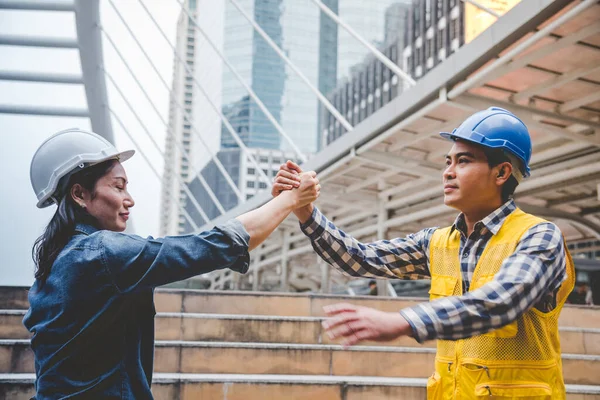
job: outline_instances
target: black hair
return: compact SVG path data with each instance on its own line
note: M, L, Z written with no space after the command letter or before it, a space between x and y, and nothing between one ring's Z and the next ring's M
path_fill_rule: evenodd
M486 156L490 168L494 167L502 163L507 162L511 162L510 160L503 150L484 147L482 146L483 151ZM518 182L515 177L511 175L508 180L504 183L502 187L501 194L502 202L504 203L509 200L513 196L517 186L518 186ZM512 165L513 169L519 169L519 165Z
M60 182L58 187L63 189L55 197L58 201L56 211L41 236L36 239L32 249L32 256L36 266L35 277L41 283L40 287L44 285L50 273L52 265L73 234L78 223L86 223L92 225L97 225L96 219L74 201L70 193L73 184L79 184L84 188L92 193L92 198L95 197L95 187L98 180L111 170L117 161L113 159L83 169L69 176L63 178L67 182Z

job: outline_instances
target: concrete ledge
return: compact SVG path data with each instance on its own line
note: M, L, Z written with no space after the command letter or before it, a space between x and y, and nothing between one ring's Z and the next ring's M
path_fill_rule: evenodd
M224 383L228 382L237 383L276 384L281 383L305 385L303 384L337 385L344 384L349 385L372 386L384 385L395 386L426 387L427 378L387 378L383 377L331 376L285 375L262 374L258 375L248 374L193 374L171 373L153 373L153 383L160 383L164 384L175 383ZM33 384L35 380L35 374L0 374L0 385L19 383L20 384ZM600 395L600 385L580 385L566 384L567 393L578 394Z
M155 322L156 340L206 341L223 342L285 343L308 344L336 344L335 340L329 339L321 324L323 317L308 317L222 314L211 314L171 312L167 313L158 313ZM564 353L600 355L600 329L596 328L564 327L560 326L561 349ZM31 336L22 324L22 319L26 312L25 310L0 310L0 339L26 339ZM362 345L413 347L435 347L436 341L431 341L421 344L408 337L402 337L389 342L366 342Z
M212 374L275 374L298 375L368 376L418 378L427 378L433 370L436 349L430 348L379 346L356 346L346 349L338 345L258 343L205 342L188 341L156 341L154 371L162 373ZM565 381L571 384L600 385L600 355L563 354L562 361ZM0 373L33 373L33 353L30 348L28 340L0 340Z

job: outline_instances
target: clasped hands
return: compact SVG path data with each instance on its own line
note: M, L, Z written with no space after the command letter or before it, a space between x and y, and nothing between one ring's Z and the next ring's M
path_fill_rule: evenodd
M412 327L399 312L383 312L372 308L343 303L323 307L328 318L321 322L330 339L341 339L341 344L345 347L356 344L362 341L389 341L398 337L412 334ZM274 180L271 194L275 197L287 190L300 190L306 186L314 185L317 191L317 198L320 191L320 185L315 172L305 172L295 163L289 160L282 164ZM312 202L300 202L298 207L294 212L302 224L311 217L313 210Z

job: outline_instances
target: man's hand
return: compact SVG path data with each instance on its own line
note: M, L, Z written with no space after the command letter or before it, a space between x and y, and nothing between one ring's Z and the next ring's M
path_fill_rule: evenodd
M401 336L408 335L412 335L412 329L410 325L400 313L383 312L375 309L343 303L323 307L328 318L322 324L331 339L342 338L342 345L345 347L367 340L378 341L389 341Z
M271 194L275 197L282 193L283 191L288 190L299 186L294 186L294 182L299 182L300 176L303 172L301 168L297 164L290 160L289 159L286 163L281 165L280 169L275 178ZM297 208L294 213L301 223L306 222L311 216L313 212L313 206L311 202L303 207Z
M295 208L301 208L311 203L317 199L320 193L320 188L319 181L314 171L309 171L299 175L300 180L299 185L300 186L285 194L292 196L294 199Z

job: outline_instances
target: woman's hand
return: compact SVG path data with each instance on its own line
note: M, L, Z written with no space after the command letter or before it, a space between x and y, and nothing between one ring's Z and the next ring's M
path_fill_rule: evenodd
M300 174L302 173L302 169L296 164L289 160L287 162L281 165L279 170L274 180L271 193L273 197L278 196L282 191L286 190L290 190L294 188L298 188L300 185Z
M300 186L300 177L303 172L301 168L297 164L290 160L289 159L286 163L281 165L280 169L275 178L272 191L273 198L277 196L283 192ZM305 223L312 216L313 210L312 202L311 202L303 206L295 209L294 213L301 223Z

